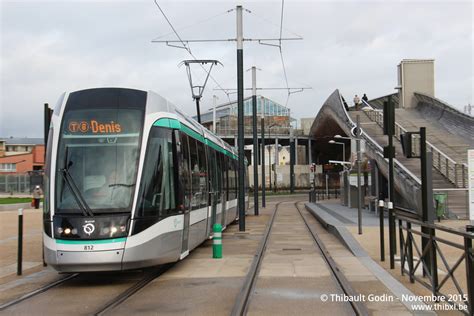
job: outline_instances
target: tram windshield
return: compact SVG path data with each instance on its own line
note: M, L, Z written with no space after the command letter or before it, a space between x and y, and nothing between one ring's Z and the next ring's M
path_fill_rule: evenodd
M64 117L61 131L57 157L56 190L56 213L82 213L88 216L101 213L118 212L130 212L136 180L143 118L143 111L134 109L100 109L91 111L77 110L67 112Z

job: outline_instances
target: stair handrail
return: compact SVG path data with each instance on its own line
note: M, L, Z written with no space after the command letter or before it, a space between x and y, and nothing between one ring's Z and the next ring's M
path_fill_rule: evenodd
M432 152L433 160L433 167L436 169L451 182L458 187L466 187L467 183L467 173L464 169L468 166L464 163L458 163L429 141L427 141L427 150ZM383 111L381 110L373 109L367 101L362 100L363 104L371 108L364 108L364 112L370 120L378 124L383 129ZM395 136L399 141L401 140L400 136L403 132L407 132L407 129L395 121ZM460 169L461 176L458 175Z
M407 176L413 179L417 185L421 188L421 180L401 163L395 158L394 163L395 168L401 172L406 178ZM383 148L368 134L364 132L363 127L361 130L361 137L365 139L368 144L373 146L376 150L375 151L379 156L383 158ZM351 128L356 127L356 123L352 120L344 106L344 101L341 94L339 92L339 98L341 107L345 115L347 120L346 122L347 126L351 129ZM384 158L387 163L388 163L388 159Z

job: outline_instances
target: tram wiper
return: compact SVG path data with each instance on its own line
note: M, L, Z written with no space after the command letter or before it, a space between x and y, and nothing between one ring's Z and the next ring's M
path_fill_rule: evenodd
M86 202L69 171L70 166L72 166L73 162L68 160L68 151L66 147L66 158L67 160L66 167L62 169L60 169L62 175L65 182L68 186L76 202L81 209L82 213L86 216L90 216L93 217L94 215L93 211L90 208Z
M124 187L131 187L135 186L135 183L130 184L116 183L114 184L110 184L109 187L121 186Z

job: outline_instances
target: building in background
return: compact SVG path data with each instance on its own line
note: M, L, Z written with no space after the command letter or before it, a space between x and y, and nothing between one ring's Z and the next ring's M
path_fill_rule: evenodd
M9 138L4 138L0 139L0 173L5 174L22 174L30 172L43 170L44 166L44 160L45 148L43 138L17 138L11 137Z
M263 112L265 119L265 133L289 135L291 123L297 121L290 116L290 109L271 100L263 96L257 96L257 101L258 131L260 134L260 120ZM237 101L234 101L216 106L216 134L223 138L237 135ZM246 135L252 135L252 97L248 97L244 99L244 131ZM207 111L201 114L201 124L212 131L213 119L213 107Z

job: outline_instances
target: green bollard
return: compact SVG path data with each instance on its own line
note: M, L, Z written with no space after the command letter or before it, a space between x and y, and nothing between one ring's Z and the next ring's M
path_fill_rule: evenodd
M222 258L222 225L216 222L213 226L213 258L217 259Z

